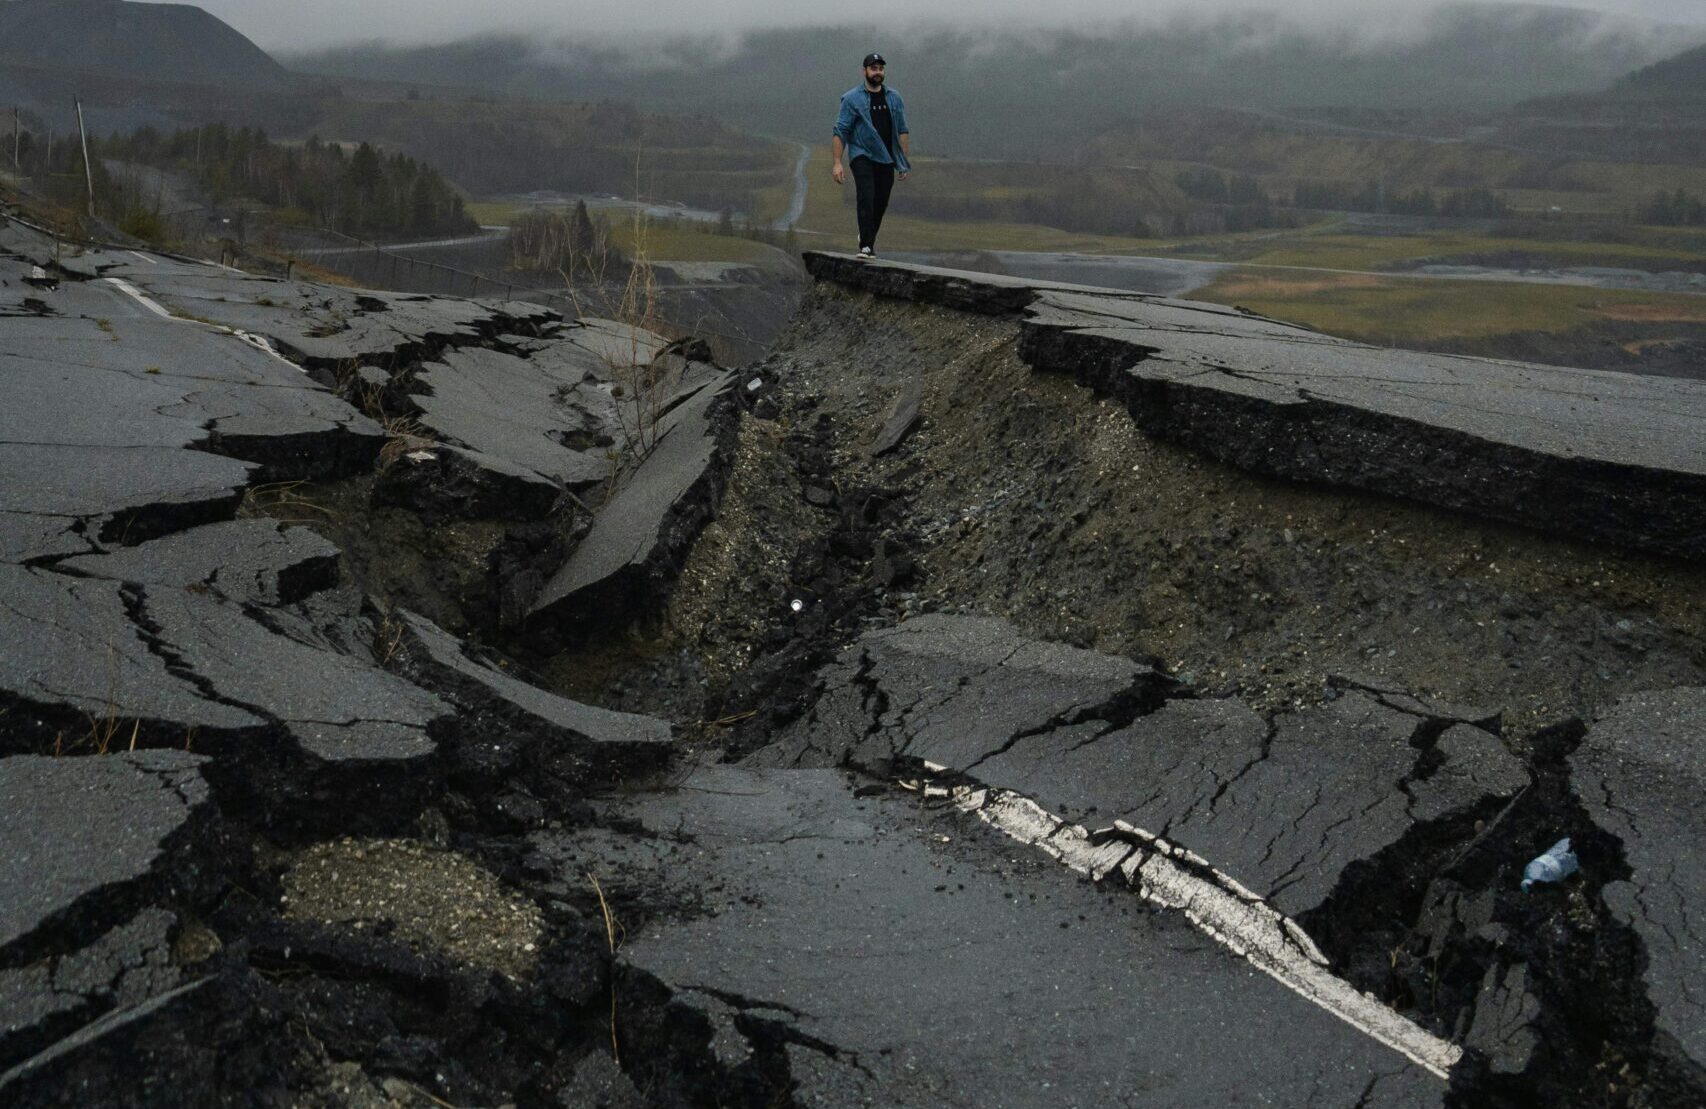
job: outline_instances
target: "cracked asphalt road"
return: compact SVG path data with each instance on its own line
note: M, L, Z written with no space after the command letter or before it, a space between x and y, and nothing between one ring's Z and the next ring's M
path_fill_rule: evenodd
M1512 534L1480 580L1458 546L1467 525L1434 509L1379 510L1400 551L1379 566L1365 499L1315 501L1138 441L1133 421L1184 441L1233 414L1240 465L1347 481L1332 435L1450 434L1521 451L1454 455L1496 498L1555 490L1563 427L1609 428L1600 453L1654 409L1686 431L1696 397L1668 386L1622 394L1624 421L1593 419L1541 368L1504 368L1521 426L1463 410L1466 362L1370 353L1222 309L869 265L852 276L888 299L819 291L781 358L737 379L683 345L607 323L562 324L537 307L330 289L97 248L67 257L51 300L0 301L16 405L0 411L0 447L19 463L0 510L0 784L17 795L0 828L20 852L0 917L0 1091L33 1105L151 1075L146 1101L217 1088L312 1105L340 1090L422 1090L447 1103L1046 1105L1682 1105L1701 1090L1696 931L1701 654L1691 572L1632 554L1591 571L1627 580L1611 598L1569 589ZM1437 652L1435 671L1357 642L1289 685L1267 680L1300 634L1358 620ZM616 387L638 359L658 374L656 439L618 472L599 469L625 435ZM614 669L601 655L650 654L654 671L583 706L522 680L541 668L597 689ZM1584 873L1557 889L1517 893L1521 862L1563 832L1577 837ZM1699 454L1681 435L1642 446L1643 463L1686 486ZM0 237L0 273L45 263L41 236L9 225ZM1684 502L1640 543L1668 551L1696 508ZM1261 681L1208 682L1191 672L1231 658ZM699 746L671 768L676 732L658 706L671 706ZM1502 651L1444 624L1481 625L1494 605ZM1122 409L1033 368L1074 373L1117 396ZM1581 495L1582 512L1632 486L1622 473ZM1153 386L1181 405L1157 416L1130 405ZM1300 405L1317 421L1291 441L1272 433ZM1566 673L1530 701L1529 667ZM1423 500L1451 505L1459 487L1420 482ZM398 608L399 596L433 598L432 620ZM256 515L307 513L320 535ZM1426 451L1381 461L1415 477ZM654 617L687 640L645 642Z
M677 899L692 907L629 932L621 957L687 995L707 995L777 1025L795 1067L799 1104L941 1106L1227 1105L1416 1106L1442 1104L1446 1083L1295 995L1192 928L1180 914L1152 911L1132 893L1099 889L979 822L896 791L871 791L839 771L704 767L665 794L618 805L613 813L642 823L646 837L536 837L537 851L571 881L593 872L615 899Z

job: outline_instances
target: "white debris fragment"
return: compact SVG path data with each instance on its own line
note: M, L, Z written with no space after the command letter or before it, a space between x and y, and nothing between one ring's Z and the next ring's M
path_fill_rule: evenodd
M423 449L409 452L404 457L410 461L418 463L433 461L436 457L435 452Z
M804 602L800 599L793 599L790 604L790 608L794 613L798 613L802 611L804 607Z
M746 387L749 392L755 392L762 388L764 383L762 377L755 377L748 382Z

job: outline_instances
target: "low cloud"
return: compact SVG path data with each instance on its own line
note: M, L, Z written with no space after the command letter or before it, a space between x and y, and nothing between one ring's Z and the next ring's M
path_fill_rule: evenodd
M700 0L650 0L646 4L625 5L577 0L512 0L494 9L440 0L372 0L357 6L341 0L302 0L283 6L272 0L204 0L201 5L268 49L289 51L376 40L409 46L480 35L526 32L594 44L657 36L724 36L754 29L859 23L897 28L884 48L898 54L904 49L905 28L925 14L916 0L869 0L855 8L822 0L724 0L711 6ZM1409 0L1295 0L1283 7L1246 0L1058 0L1040 6L1033 0L939 0L928 9L928 21L968 31L1068 26L1131 21L1207 20L1255 10L1281 11L1284 23L1316 31L1340 31L1358 38L1388 38L1423 31L1436 5ZM1697 0L1577 0L1572 7L1649 21L1706 24L1706 7ZM1490 0L1510 6L1517 0Z

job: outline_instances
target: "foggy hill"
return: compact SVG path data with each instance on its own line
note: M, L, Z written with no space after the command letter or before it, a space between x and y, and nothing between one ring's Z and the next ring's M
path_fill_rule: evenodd
M0 65L50 71L81 71L102 77L185 86L222 86L260 92L286 91L297 83L294 77L254 43L210 13L192 5L131 3L124 0L5 0L0 3Z
M1326 33L1269 13L1149 27L1133 23L1079 30L1015 31L928 26L901 33L850 27L755 31L731 42L716 40L590 46L583 42L494 37L405 50L371 43L289 59L294 68L315 73L412 81L548 99L627 99L652 110L712 113L729 123L766 133L813 139L825 131L834 94L858 78L852 43L891 42L891 79L914 103L914 125L932 152L959 156L1022 157L1068 154L1086 138L1161 106L1260 105L1270 109L1338 107L1450 110L1503 108L1529 98L1595 90L1706 37L1706 28L1679 29L1558 7L1461 4L1429 13L1415 34L1381 38L1378 30L1348 26Z
M1644 68L1616 83L1606 94L1609 100L1681 100L1706 101L1706 46L1701 46Z

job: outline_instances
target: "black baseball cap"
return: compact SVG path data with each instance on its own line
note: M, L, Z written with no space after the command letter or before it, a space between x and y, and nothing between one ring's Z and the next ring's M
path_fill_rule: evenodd
M865 56L862 63L863 68L875 65L881 65L886 66L886 61L880 53L873 52Z

